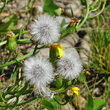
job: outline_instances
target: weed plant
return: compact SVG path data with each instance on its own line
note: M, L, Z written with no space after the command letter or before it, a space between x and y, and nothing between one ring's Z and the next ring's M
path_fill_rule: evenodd
M58 43L59 40L64 38L71 34L83 29L82 27L87 20L90 20L96 17L102 13L106 5L106 0L102 4L101 0L95 0L91 6L88 0L80 0L85 10L84 16L79 19L74 18L74 10L70 7L71 12L72 16L71 20L65 28L65 18L59 24L55 18L62 15L64 11L63 7L59 7L51 0L44 0L43 13L47 13L37 17L38 18L31 23L31 19L34 17L33 14L35 0L29 0L26 13L29 13L28 20L20 29L16 29L17 24L18 22L18 18L17 13L12 15L8 16L5 23L0 26L0 49L1 54L0 55L1 59L0 66L1 71L0 78L0 110L12 110L25 109L30 110L28 109L34 110L46 108L49 110L61 109L61 106L70 103L73 108L72 103L73 99L78 99L80 92L79 85L84 83L88 93L88 100L85 106L84 110L101 110L106 103L106 110L108 107L107 103L109 95L109 90L110 86L106 82L105 93L106 93L105 100L101 99L94 99L94 95L91 92L86 81L86 76L87 72L82 72L83 67L82 62L77 52L74 48L70 49L63 49L62 45ZM90 59L94 67L93 69L106 71L109 74L110 66L109 55L110 48L109 43L110 39L109 36L109 32L102 32L101 30L98 32L93 32L98 34L91 37L90 36L92 48L92 59ZM44 57L42 58L36 55L42 48L49 48L49 57ZM2 14L4 9L7 4L11 2L10 0L5 0L2 5L0 9L0 13ZM29 47L35 45L33 52L26 53L25 49L25 45ZM6 73L11 74L5 87L3 87L4 78L6 78ZM30 34L31 38L24 38L23 34ZM12 72L6 72L6 66ZM94 12L95 14L93 16L89 16L91 12ZM72 94L67 94L68 90L72 91ZM30 25L30 29L28 29L29 23ZM80 105L76 108L80 109ZM100 10L96 13L95 12L98 10ZM23 49L20 48L23 46ZM109 80L106 81L109 82Z

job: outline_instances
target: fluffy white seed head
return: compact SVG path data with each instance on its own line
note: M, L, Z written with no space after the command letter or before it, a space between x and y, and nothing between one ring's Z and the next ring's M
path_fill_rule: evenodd
M64 54L63 58L59 59L58 63L57 64L57 73L58 73L64 77L66 78L64 79L72 79L70 80L77 78L81 72L83 68L82 63L78 54L74 49L66 49L65 51L64 49Z
M34 86L37 90L40 94L41 93L45 94L45 93L47 89L47 88L46 86L52 82L54 77L53 73L53 69L52 64L47 60L49 59L43 58L39 58L38 56L35 56L31 57L25 60L23 70L23 75L26 80L30 82L30 85L34 85Z
M31 33L33 36L33 40L34 40L38 42L40 43L38 44L45 44L43 45L52 44L55 42L57 42L60 36L60 25L58 21L57 22L56 18L54 18L49 15L45 15L47 14L43 15L42 15L38 17L38 20L34 20L34 22L32 22L30 26L31 26Z

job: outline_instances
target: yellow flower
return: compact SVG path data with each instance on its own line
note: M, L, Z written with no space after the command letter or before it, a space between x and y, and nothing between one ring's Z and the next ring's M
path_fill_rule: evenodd
M61 44L57 43L56 43L52 45L51 44L50 49L54 49L60 53L58 55L57 58L62 58L64 54L62 48L63 50L63 46Z
M72 89L73 93L75 93L78 98L78 94L79 88L78 87L73 87Z
M78 20L77 19L72 17L71 20L70 24L69 25L71 26L75 25L75 26L79 25Z
M62 58L63 56L63 52L61 48L57 48L59 52L59 56L56 58Z
M88 69L84 69L83 72L84 74L91 75L91 74Z

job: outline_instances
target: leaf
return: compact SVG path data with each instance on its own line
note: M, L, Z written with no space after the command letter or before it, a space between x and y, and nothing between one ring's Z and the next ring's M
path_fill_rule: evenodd
M91 95L89 93L88 98L88 107L93 108L93 99Z
M71 6L70 6L72 17L74 17L73 10Z
M60 107L60 105L55 100L56 100L61 103L61 98L59 96L56 95L56 96L54 96L54 99L52 99L50 101L56 110L56 108ZM54 99L55 99L55 100Z
M44 0L44 4L43 11L48 13L49 15L54 16L55 15L54 10L55 10L59 7L57 5L53 3L53 0Z
M91 108L87 106L87 105L86 103L85 110L94 110L92 109Z
M96 99L93 101L94 105L93 110L102 110L102 107L107 103L102 99Z
M79 78L78 76L78 81L82 82L80 83L84 83L84 82L86 79L86 75L82 73L83 74L80 74Z
M93 107L93 99L91 95L89 93L88 98L88 102L86 104L85 110L94 110L92 109Z
M56 79L56 86L61 87L62 85L62 83L63 81L61 77L60 77Z
M61 27L63 27L65 23L65 19L63 19L61 23Z
M74 25L72 26L67 27L67 31L69 34L73 34L75 32L76 26Z
M25 92L28 86L28 83L25 83L24 87L21 88L15 95L19 96Z
M54 106L47 100L43 100L42 102L43 106L49 110L54 110Z

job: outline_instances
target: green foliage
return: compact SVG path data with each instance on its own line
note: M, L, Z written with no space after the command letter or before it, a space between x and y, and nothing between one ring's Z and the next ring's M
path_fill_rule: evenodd
M94 104L93 106L93 99L91 95L89 93L88 97L88 101L87 106L91 108L93 108Z
M68 26L65 28L61 28L62 36L59 38L62 39L69 35L74 33L76 28L76 26L74 25L72 26Z
M59 8L58 7L58 6L53 3L53 0L44 0L44 4L43 11L47 13L52 16L56 15L55 14L54 11Z
M90 35L89 39L90 38L91 49L92 53L91 51L91 56L88 56L89 62L90 60L91 65L89 65L91 69L95 70L95 72L106 74L110 74L110 59L109 61L110 57L109 55L110 51L110 36L109 38L110 34L109 28L110 26L110 19L109 21L110 15L109 16L110 11L110 7L108 6L103 13L103 15L101 15L95 20L96 24L95 26L95 24L93 25L90 21L89 25L91 25L93 29L91 32L88 32L89 37ZM96 26L97 28L99 30L96 30ZM105 26L104 27L104 28L101 27ZM87 52L86 50L85 53Z
M0 9L0 14L2 12L5 7L5 5L11 0L5 0L4 3Z
M65 93L72 87L78 85L76 84L84 83L86 79L86 75L82 74L79 76L77 81L75 80L64 79L63 77L56 78L53 83L56 85L52 88L49 86L54 92L55 90L56 95L54 95L54 98L49 100L43 99L39 96L34 96L30 98L28 98L33 91L33 87L32 89L29 85L28 87L28 82L24 82L21 76L19 79L20 71L21 67L22 69L22 65L21 61L39 51L40 49L45 47L46 46L42 46L38 48L38 46L36 43L35 51L27 53L25 53L25 49L23 49L23 51L19 49L17 49L25 54L23 55L25 56L20 57L18 53L18 57L14 58L14 60L8 62L1 65L0 64L0 68L1 68L12 65L13 64L17 64L14 68L11 73L11 76L7 85L5 89L1 92L0 93L0 107L2 107L2 110L9 108L10 110L14 109L18 106L17 110L18 109L25 104L29 103L34 100L38 98L42 103L43 107L47 108L49 110L54 110L60 108L61 106L73 101L74 96L69 96ZM91 37L92 50L93 52L91 60L93 62L92 65L98 70L109 73L109 67L110 61L107 59L110 59L109 55L110 51L109 44L110 43L109 32L102 32L100 29L99 33L95 32L94 37ZM33 43L34 44L31 40L31 38L29 39L24 39L22 35L22 40L21 38L20 40L21 33L23 35L25 33L29 33L29 31L25 31L27 27L23 27L21 32L21 29L15 30L18 22L18 15L13 14L7 17L5 17L5 20L0 27L0 32L7 32L9 29L17 31L16 32L15 38L19 36L19 39L15 40L16 39L8 39L8 41L2 39L3 42L0 43L0 47L6 44L7 43L9 50L12 51L16 49L17 45L21 46L21 44L26 44L30 43L32 47ZM62 20L61 27L61 35L60 39L61 39L68 36L68 35L72 34L76 31L80 30L80 29L87 20L88 19L96 17L96 16L102 12L106 3L105 0L104 0L104 4L102 7L101 11L97 14L95 16L89 17L88 16L92 11L99 10L101 5L101 0L99 0L99 4L98 7L95 7L97 2L95 1L92 6L89 6L89 4L88 0L81 0L81 1L86 7L86 11L85 15L81 19L78 26L73 25L73 26L68 25L65 29L64 27L65 23L65 19ZM44 0L44 5L43 9L44 13L47 13L52 16L61 15L61 11L56 4L54 4L53 0ZM101 108L105 105L105 101L101 99L93 99L91 95L88 95L88 101L86 105L85 110L101 110ZM55 59L59 56L59 51L54 49L50 51L50 59L54 66L55 62L54 63ZM27 25L29 23L31 18L33 15L32 11L34 2L35 0L29 1L27 6L30 13L28 21ZM109 85L105 86L106 101L106 103L109 97L110 84L110 82L109 81ZM0 9L0 12L2 12L9 0L5 0L3 5ZM11 105L7 102L14 98L16 98L12 104ZM105 17L104 18L103 16L99 18L102 22L108 21L107 20L107 19L104 21ZM70 7L72 16L73 18L74 14L72 8ZM19 102L20 97L23 97L21 96L25 96L23 100ZM110 12L110 7L108 7L107 9L106 7L106 12ZM6 34L4 34L0 33L0 34L2 38L6 36ZM2 88L2 84L0 81L0 89ZM103 57L103 61L99 60ZM21 65L18 65L20 61ZM62 99L64 100L66 101L62 101Z
M107 83L106 81L105 89L104 94L105 92L105 98L106 102L107 102L110 96L110 80L108 79Z
M55 95L53 99L48 100L44 99L46 100L42 100L42 102L43 106L49 110L54 110L58 109L61 105L60 106L61 100L61 98L59 96Z
M79 78L78 76L78 80L80 83L84 83L86 79L86 75L82 73L83 74L80 74Z
M81 4L85 6L86 6L86 0L81 0Z
M8 38L7 42L7 46L9 51L14 51L17 47L17 43L15 38Z
M102 32L101 30L98 32L94 32L91 34L90 35L91 48L92 52L92 57L90 58L92 62L90 63L93 65L94 69L98 70L96 71L101 71L101 73L106 73L106 74L110 73L110 59L109 61L110 57L109 55L110 51L110 39L109 35L110 37L110 32L106 31L107 32Z
M55 82L56 80L56 86L61 87L63 82L63 81L62 77L58 77L60 78L56 78Z
M7 22L1 25L0 27L0 31L9 30L15 29L17 25L18 21L17 15L12 15L8 17L7 18Z
M70 6L72 17L74 17L74 15L72 7Z
M49 101L51 102L55 109L56 109L62 105L58 104L61 103L61 98L59 96L55 95L54 98L55 99L50 99ZM58 101L55 101L56 100ZM57 103L58 102L60 103Z
M102 99L94 99L94 101L91 95L88 95L88 102L86 103L85 110L102 110L102 107L106 104L104 100Z
M54 12L56 16L60 16L62 13L62 12L61 8L59 8L54 11Z
M61 27L62 29L65 24L65 19L63 19L61 23Z
M47 100L42 100L42 105L49 110L54 110L54 106L51 104L52 103Z

